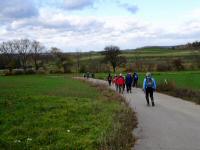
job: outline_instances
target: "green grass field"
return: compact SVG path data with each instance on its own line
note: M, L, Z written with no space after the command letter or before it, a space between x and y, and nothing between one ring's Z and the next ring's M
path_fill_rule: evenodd
M97 91L96 88L92 87L87 84L77 80L73 80L70 76L56 75L42 76L36 75L38 76L18 76L4 77L0 76L0 145L0 149L10 150L17 149L15 150L32 149L47 149L56 150L74 149L78 150L85 149L91 150L98 149L100 144L106 141L104 139L110 135L114 124L116 128L114 119L119 112L126 108L122 105L120 101L108 100Z
M182 88L186 88L194 90L200 90L200 73L199 71L195 71L193 72L175 72L161 73L157 73L153 74L154 78L158 81L156 82L164 82L165 78L169 83L169 81L174 82L175 82L177 87Z
M125 56L128 60L135 59L137 56L137 59L147 59L147 61L152 58L156 63L156 60L164 59L181 58L184 60L186 59L188 61L194 61L190 58L193 57L199 57L200 55L200 51L198 50L176 50L161 48L143 48L141 49L136 50L122 51L122 52L121 56ZM104 57L99 53L98 54L97 52L90 55L92 56L84 55L81 57L81 61L89 61L92 59L100 59Z
M165 78L168 82L175 82L176 86L180 88L188 88L194 90L200 90L200 71L184 71L180 72L160 72L162 73L157 72L153 73L153 77L155 78L157 82L164 82ZM102 79L106 79L107 75L108 74L102 73L98 73L100 74L96 74L96 77ZM145 73L139 73L139 81L141 85L145 76ZM124 74L125 76L125 73Z

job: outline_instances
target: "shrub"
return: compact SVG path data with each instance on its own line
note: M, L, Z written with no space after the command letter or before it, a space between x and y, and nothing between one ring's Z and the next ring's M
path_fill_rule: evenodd
M13 69L13 75L21 75L25 73L23 69Z
M158 83L158 90L159 92L163 92L170 95L181 98L185 99L189 101L196 102L194 103L200 104L200 92L198 91L193 90L189 89L177 88L175 82L169 82L166 80L163 82Z
M176 88L176 83L172 81L170 81L168 82L166 78L164 81L158 82L158 91L167 91L165 92L169 91L177 89Z
M79 72L81 73L85 73L86 71L87 70L85 65L81 65Z
M48 72L51 74L63 74L63 71L59 69L52 69Z
M126 65L124 72L133 72L135 68L136 68L134 64L131 63L131 64Z
M46 74L46 72L43 68L39 68L36 73L39 74Z
M174 66L176 70L181 71L179 70L184 70L184 68L183 63L181 59L176 59L171 63L173 63L173 67Z
M4 70L0 70L0 75L4 75Z
M158 64L156 70L159 71L171 71L172 70L172 66L171 66L168 64Z
M27 69L25 72L25 74L36 74L36 71L33 69Z
M2 73L4 76L8 76L12 75L12 71L11 73L8 69L4 70L3 69Z

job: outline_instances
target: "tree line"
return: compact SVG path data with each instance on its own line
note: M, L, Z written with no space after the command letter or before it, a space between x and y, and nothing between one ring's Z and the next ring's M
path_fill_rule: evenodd
M51 73L68 73L72 72L72 68L74 69L73 72L81 72L83 64L81 64L81 57L82 53L81 52L73 53L63 53L61 49L54 47L53 47L49 50L47 50L43 44L38 41L34 40L24 39L21 39L17 40L12 40L5 42L0 43L0 69L7 70L9 70L10 75L11 74L16 71L17 68L19 70L18 71L23 69L23 72L27 72L31 70L31 69L37 72L39 68L43 68L44 69L46 65ZM116 46L106 46L102 52L100 53L103 57L102 61L97 63L106 64L110 63L112 67L114 72L116 71L116 67L126 63L126 58L121 56L120 57L121 52L120 48ZM91 66L92 61L87 64L85 64L87 69L84 69L85 72L90 71L93 67L99 65L95 63Z
M39 69L39 63L40 55L46 51L45 46L44 46L39 42L34 40L32 41L28 39L21 39L19 40L13 40L5 42L2 42L0 45L0 54L1 52L0 59L0 68L3 69L9 69L9 70L11 73L13 69L18 68L23 68L25 72L26 71L28 66L28 61L29 59L31 63L32 61L32 65L34 65L36 71L37 70Z
M174 46L173 45L172 49L187 49L196 50L200 50L200 41L196 41L194 42L188 43L184 45Z

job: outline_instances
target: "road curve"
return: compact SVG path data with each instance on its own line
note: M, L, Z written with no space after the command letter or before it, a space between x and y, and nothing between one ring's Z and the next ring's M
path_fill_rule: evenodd
M123 95L131 108L137 113L139 123L138 127L134 132L138 139L136 144L133 150L200 150L200 106L174 97L159 93L155 93L155 107L147 107L144 94L142 90L138 88L134 88L131 94L124 93ZM98 82L102 83L107 84L105 81L99 80L89 79L93 82ZM115 88L111 87L113 89Z

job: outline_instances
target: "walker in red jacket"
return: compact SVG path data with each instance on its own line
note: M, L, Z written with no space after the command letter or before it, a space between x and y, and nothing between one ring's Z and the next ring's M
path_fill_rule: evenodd
M125 88L123 88L125 84L125 80L123 76L122 75L121 73L117 80L117 84L119 89L119 93L123 93L123 89Z
M118 90L118 86L117 81L118 77L119 76L115 75L113 81L112 81L115 86L116 90L117 92Z

